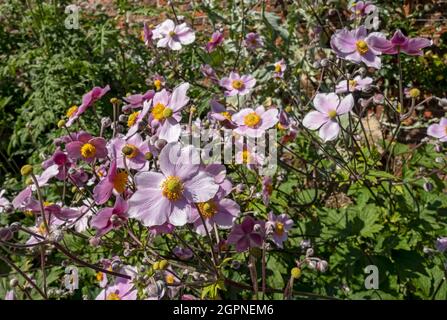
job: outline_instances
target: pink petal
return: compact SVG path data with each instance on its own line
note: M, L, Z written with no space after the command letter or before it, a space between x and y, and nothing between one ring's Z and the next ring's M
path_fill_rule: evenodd
M324 124L328 122L329 120L328 116L320 112L316 111L312 111L307 114L303 120L303 126L311 130L315 130L319 128Z
M217 192L219 187L214 181L213 177L209 175L203 171L201 171L189 180L185 181L184 186L185 190L184 191L184 195L189 201L196 202L205 202L209 200L214 197Z
M326 123L320 128L319 133L320 138L325 142L330 141L336 139L339 133L340 128L338 123L335 121L329 121Z
M347 113L351 111L354 105L354 99L351 93L349 95L342 99L342 100L336 111L337 113L337 115L341 115Z

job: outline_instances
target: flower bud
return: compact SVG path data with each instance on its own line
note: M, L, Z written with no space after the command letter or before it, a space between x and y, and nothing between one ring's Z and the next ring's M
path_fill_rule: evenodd
M442 146L438 144L435 145L435 150L437 153L441 153L442 151Z
M159 269L162 270L166 269L167 265L168 267L169 262L166 260L161 260L159 263Z
M11 279L9 284L11 288L17 287L19 284L19 282L17 278L13 278Z
M153 158L153 154L150 152L146 152L144 156L147 161L151 161Z
M106 128L107 127L111 126L112 122L113 121L109 118L111 117L104 117L101 119L101 123L102 127Z
M156 143L155 142L155 147L159 150L161 150L167 143L167 141L163 139L158 139Z
M301 275L301 269L297 267L295 267L291 269L291 277L296 280L297 279L299 279Z
M32 174L33 170L33 167L31 165L27 164L22 167L20 171L22 176L27 176L31 174Z
M126 123L128 120L128 116L127 116L123 114L121 114L120 116L119 114L118 121L122 123Z
M13 222L9 227L12 232L16 232L20 229L21 225L21 223L19 222Z
M92 247L96 247L100 245L101 241L99 237L93 237L89 239L89 243Z
M0 231L0 240L4 241L8 241L12 239L13 235L13 233L10 228L1 228Z
M60 128L64 127L66 123L65 120L62 119L58 121L57 126L59 128Z
M328 265L327 261L323 260L322 260L317 263L316 267L318 271L323 273L327 271Z
M122 265L121 261L117 260L116 260L112 262L111 267L113 271L119 271L121 269L121 265ZM126 250L128 250L127 248Z
M314 255L314 249L312 248L308 248L306 251L306 257L310 257Z
M119 103L119 99L115 97L114 97L110 99L110 103L113 104L118 104Z
M320 63L322 67L327 67L329 63L328 59L325 59L325 58L321 60Z
M153 270L159 270L160 268L160 264L157 260L152 266Z
M243 184L241 183L237 185L236 186L236 193L240 193L244 191L246 188L247 187Z
M238 270L240 267L241 263L237 260L232 260L231 263L231 267L236 270Z
M425 182L423 186L424 190L427 192L429 192L433 190L433 184L429 182Z

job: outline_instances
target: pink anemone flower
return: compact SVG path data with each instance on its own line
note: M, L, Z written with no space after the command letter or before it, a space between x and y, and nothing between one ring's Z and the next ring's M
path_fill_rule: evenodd
M427 132L428 135L438 139L442 142L446 142L447 140L447 118L441 118L440 123L438 124L433 124L428 127Z
M104 96L110 90L110 86L108 85L103 88L99 87L95 87L87 93L82 97L82 104L78 107L74 106L68 110L67 115L69 119L66 124L67 126L71 126L75 120L77 120L86 110L98 100Z
M219 187L215 182L212 176L204 171L200 170L200 159L199 152L191 146L183 147L178 143L170 143L163 148L159 156L159 165L161 172L140 172L135 175L135 182L137 190L132 196L129 201L129 216L139 220L146 226L153 226L162 225L167 222L175 226L181 226L187 223L187 219L190 215L191 205L197 202L205 202L214 197L217 192Z
M99 210L97 214L91 219L90 224L93 228L97 230L97 236L101 236L113 229L119 228L127 219L127 212L128 206L126 201L122 197L118 196L116 200L113 208L110 207ZM117 218L111 218L115 216Z
M334 93L327 94L317 94L313 101L315 107L317 111L311 111L303 118L303 126L311 130L315 130L319 129L319 137L325 142L335 140L338 136L340 130L340 126L337 120L338 116L349 113L352 109L354 105L354 100L351 94L347 96L340 101L340 98Z
M208 53L210 53L218 46L224 41L224 37L222 33L219 31L217 31L213 33L210 39L207 43L205 49Z
M380 58L381 52L380 48L375 46L376 43L376 39L385 38L385 36L381 33L375 32L368 35L367 30L365 26L361 26L354 30L350 31L346 29L338 30L331 38L331 46L335 53L341 58L357 63L363 62L369 67L380 69L381 65L381 60Z
M255 85L256 84L256 80L253 76L249 75L245 75L241 76L235 72L231 72L229 77L225 77L220 80L220 85L228 91L225 92L225 96L244 95L248 94Z
M117 171L117 165L116 160L112 160L108 172L107 176L100 181L93 189L93 198L97 204L104 204L109 200L111 196L114 191L118 194L122 194L126 189L127 184L128 180L128 175L126 171Z
M171 95L165 88L155 94L152 102L152 106L149 121L152 127L157 127L157 132L158 138L166 140L168 143L175 142L179 139L181 132L181 127L179 123L181 119L181 112L189 101L189 97L187 95L187 91L189 88L189 83L183 83L174 89Z
M336 86L336 91L335 91L337 94L351 92L360 91L364 92L369 90L373 81L373 79L369 77L362 78L361 76L356 76L355 78L348 81L347 80L343 80L339 82Z
M262 106L260 106L255 109L249 108L243 109L232 116L232 119L238 126L234 131L239 134L254 138L257 137L261 137L264 132L268 129L271 128L277 124L279 120L278 117L278 109L272 108L267 110Z
M235 225L232 230L228 237L228 244L235 244L237 252L244 252L250 248L257 247L261 247L265 237L265 223L262 221L258 221L249 216L244 218L241 224Z
M271 211L268 216L268 220L266 224L266 233L271 236L272 240L278 247L283 248L283 242L287 240L289 230L293 227L293 221L290 217L285 214L274 215Z
M81 132L76 135L76 140L69 143L66 146L68 157L74 160L78 159L82 159L87 162L91 162L95 159L105 158L107 156L106 139L99 137L93 137L89 134L85 132Z
M157 43L157 47L169 48L176 51L180 50L182 47L182 45L187 45L193 43L195 39L195 34L193 30L184 23L176 26L173 20L167 19L153 30L153 39L159 39Z

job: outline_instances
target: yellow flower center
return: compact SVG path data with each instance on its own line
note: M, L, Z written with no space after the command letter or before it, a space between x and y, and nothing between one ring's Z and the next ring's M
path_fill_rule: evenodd
M244 117L244 124L249 127L253 128L257 126L261 121L261 117L255 112L248 114Z
M157 79L153 81L153 83L157 91L159 91L161 89L162 85L162 84L161 80Z
M141 41L143 41L144 43L145 39L145 35L144 37L145 34L143 29L140 33L140 37Z
M219 113L227 119L227 120L231 120L231 114L229 112L225 111Z
M412 88L409 92L410 97L412 98L416 98L420 96L420 90L416 88Z
M44 201L43 205L44 203L44 207L47 207L53 205L54 203L48 201Z
M67 110L66 115L69 119L70 118L77 112L78 108L75 104L74 106L71 107Z
M114 180L113 181L113 186L115 190L119 193L123 193L127 184L128 179L128 175L127 172L123 171L119 172L118 172Z
M162 195L168 199L172 201L176 201L180 199L182 195L184 189L183 184L180 179L179 177L173 176L169 176L163 181L162 186Z
M206 202L197 203L197 206L202 217L206 219L212 218L217 212L217 204L212 200L210 200Z
M43 221L38 227L38 230L37 230L40 235L42 235L42 236L47 234L48 233L44 223Z
M172 111L171 109L167 108L166 107L165 105L161 103L157 103L153 108L151 112L152 115L154 119L159 120L163 120L165 117L165 109L168 109Z
M170 31L169 34L170 38L171 37L177 36L176 35L175 31Z
M360 55L365 55L369 50L367 43L363 40L358 40L356 43L356 48Z
M250 154L248 150L243 150L242 153L242 160L244 164L248 164L250 161Z
M96 274L96 278L98 282L99 282L103 281L104 277L104 274L101 272L97 272Z
M167 284L170 285L174 284L175 281L175 277L171 274L167 274L165 278Z
M328 115L330 119L333 119L337 117L337 113L336 110L331 110L333 111L328 112Z
M351 88L355 88L356 84L357 86L357 81L355 80L349 80L349 87Z
M139 151L139 150L135 145L131 144L126 144L124 147L128 149L125 151L130 151L125 153L127 154L125 154L127 158L132 159L136 157L138 155ZM124 148L123 149L124 151Z
M128 127L132 127L135 123L139 114L139 111L136 111L129 115L128 119L127 124Z
M120 296L116 293L112 292L113 293L109 293L106 298L106 300L121 300Z
M242 89L244 86L244 84L242 80L233 80L232 83L232 87L237 90Z
M281 66L278 62L278 64L275 64L275 71L276 73L280 73L281 71Z
M96 148L93 144L89 143L85 143L81 148L81 155L85 158L93 158L96 154Z
M276 222L275 227L275 233L280 236L282 236L284 233L284 224L280 222Z
M25 216L32 217L34 216L34 213L30 210L25 210L24 212Z

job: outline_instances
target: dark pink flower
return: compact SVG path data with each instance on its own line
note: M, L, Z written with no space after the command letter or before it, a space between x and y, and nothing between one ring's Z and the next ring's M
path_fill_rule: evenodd
M105 158L108 154L106 146L106 139L99 137L93 137L89 134L85 132L81 132L76 135L76 139L66 145L67 154L69 158L76 160L77 159L82 159L87 162L91 162L95 159Z
M410 55L422 55L423 53L422 49L430 46L434 43L431 40L424 38L419 37L415 38L410 38L404 35L400 30L396 30L393 36L390 40L380 37L372 36L370 39L371 45L372 45L383 53L388 54L397 54L401 52Z
M107 86L103 88L99 87L95 87L90 91L83 96L82 99L82 104L78 107L77 107L70 112L69 119L66 124L67 126L71 126L72 123L82 114L92 105L109 91L110 91L110 87L108 84Z
M255 247L261 247L265 236L264 231L265 223L262 221L258 221L249 216L246 216L242 223L234 226L231 232L228 237L228 244L235 244L236 248L236 251L241 252L245 251L250 248Z
M215 48L223 42L224 38L223 34L219 31L217 31L213 33L207 44L205 48L208 53L212 52Z

